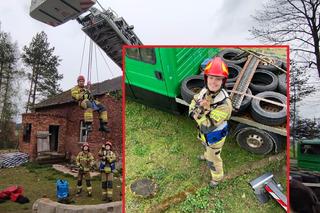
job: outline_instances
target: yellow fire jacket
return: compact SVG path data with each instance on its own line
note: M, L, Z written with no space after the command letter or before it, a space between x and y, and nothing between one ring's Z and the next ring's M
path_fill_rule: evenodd
M232 111L232 104L226 91L222 89L216 94L209 92L205 87L199 93L195 95L189 107L189 117L194 118L197 123L200 135L200 137L204 142L208 142L208 134L217 132L221 130L227 126L227 121L230 119ZM205 107L200 106L200 102L203 100L206 100L211 104ZM225 139L224 135L216 144L217 143Z

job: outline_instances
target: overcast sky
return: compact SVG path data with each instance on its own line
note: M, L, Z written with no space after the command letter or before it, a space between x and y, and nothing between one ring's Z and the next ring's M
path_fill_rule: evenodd
M236 1L232 0L204 0L200 1L190 0L164 0L160 1L140 0L100 0L99 2L106 8L112 8L118 15L123 17L129 25L135 25L134 31L144 44L191 44L195 45L200 44L216 45L223 44L262 44L256 40L250 39L251 36L248 30L252 27L253 21L251 17L262 5L262 1L250 0L240 0ZM81 30L81 25L73 20L57 27L52 27L35 20L29 16L29 8L32 0L23 1L19 0L1 1L0 14L1 30L10 33L13 40L17 42L21 52L24 45L29 44L32 38L37 32L44 31L47 33L50 44L55 47L55 54L59 56L62 60L61 64L57 69L65 76L61 82L61 86L65 91L76 84L76 79L80 71L81 56L85 35ZM99 81L112 78L114 76L121 75L121 70L110 59L106 59L112 70L112 74L107 68L102 57L98 55L98 63ZM97 82L97 75L94 68L92 75L92 83ZM87 67L87 57L86 54L83 67ZM86 69L82 69L85 75Z
M100 0L99 2L106 8L110 7L120 16L124 17L129 24L135 26L135 32L144 44L257 44L257 42L249 39L248 29L250 28L252 20L250 17L254 10L260 7L260 1L251 0L239 1L206 0L200 1L188 0L170 1L166 0L160 1L138 0L107 0L109 1ZM64 90L71 88L75 84L75 80L79 74L81 61L81 57L85 34L81 30L81 25L73 20L57 27L52 27L35 20L29 16L29 9L31 1L11 0L2 2L0 10L1 31L10 32L13 40L18 42L21 51L24 45L29 44L33 36L38 32L43 31L47 33L50 44L56 48L55 52L62 60L59 70L64 76L61 85ZM113 77L105 64L102 58L98 57L99 82ZM110 60L107 61L112 70L115 75L121 75L121 70ZM92 81L96 83L97 79L96 72L92 72ZM86 54L83 67L87 67L87 58ZM86 73L86 70L81 71Z

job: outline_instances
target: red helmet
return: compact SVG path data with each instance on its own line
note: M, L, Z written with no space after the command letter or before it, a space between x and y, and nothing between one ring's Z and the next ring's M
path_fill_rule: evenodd
M84 143L81 147L81 148L84 152L84 147L87 147L88 148L88 152L90 148L88 143Z
M78 82L81 80L85 81L85 77L83 75L79 75L77 79L77 83Z
M109 141L108 140L105 144L105 146L110 145L108 146L112 147L112 143Z
M220 76L225 78L225 82L228 77L229 71L228 73L228 68L224 61L219 57L214 57L207 65L204 72L205 80L208 75L216 76Z

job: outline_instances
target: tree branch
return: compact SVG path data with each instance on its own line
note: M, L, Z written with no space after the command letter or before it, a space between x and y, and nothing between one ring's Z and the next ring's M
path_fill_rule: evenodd
M293 48L290 50L295 51L300 51L309 53L314 54L314 52L312 51L299 48Z

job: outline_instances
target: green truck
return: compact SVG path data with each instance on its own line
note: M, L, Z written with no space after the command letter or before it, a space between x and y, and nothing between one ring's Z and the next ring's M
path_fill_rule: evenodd
M197 74L199 71L199 66L204 59L211 57L219 52L219 48L126 48L125 69L126 96L127 95L136 99L136 100L155 107L176 113L179 113L183 111L182 107L176 101L176 97L179 97L181 83L186 77Z
M211 58L219 53L223 49L219 48L205 47L198 48L192 47L157 47L155 48L146 46L134 47L127 46L125 49L124 68L126 97L129 97L138 102L163 110L179 114L185 113L188 107L188 102L182 98L181 89L184 80L192 76L200 74L199 67L203 67L203 62L207 59ZM286 124L275 126L266 125L253 120L248 113L243 113L245 114L232 116L231 120L238 124L234 133L237 141L241 147L253 153L260 154L267 154L272 151L279 152L285 148L287 132L286 129Z
M298 143L297 157L298 167L303 169L320 172L320 140L318 139L314 139L312 140L303 140Z

